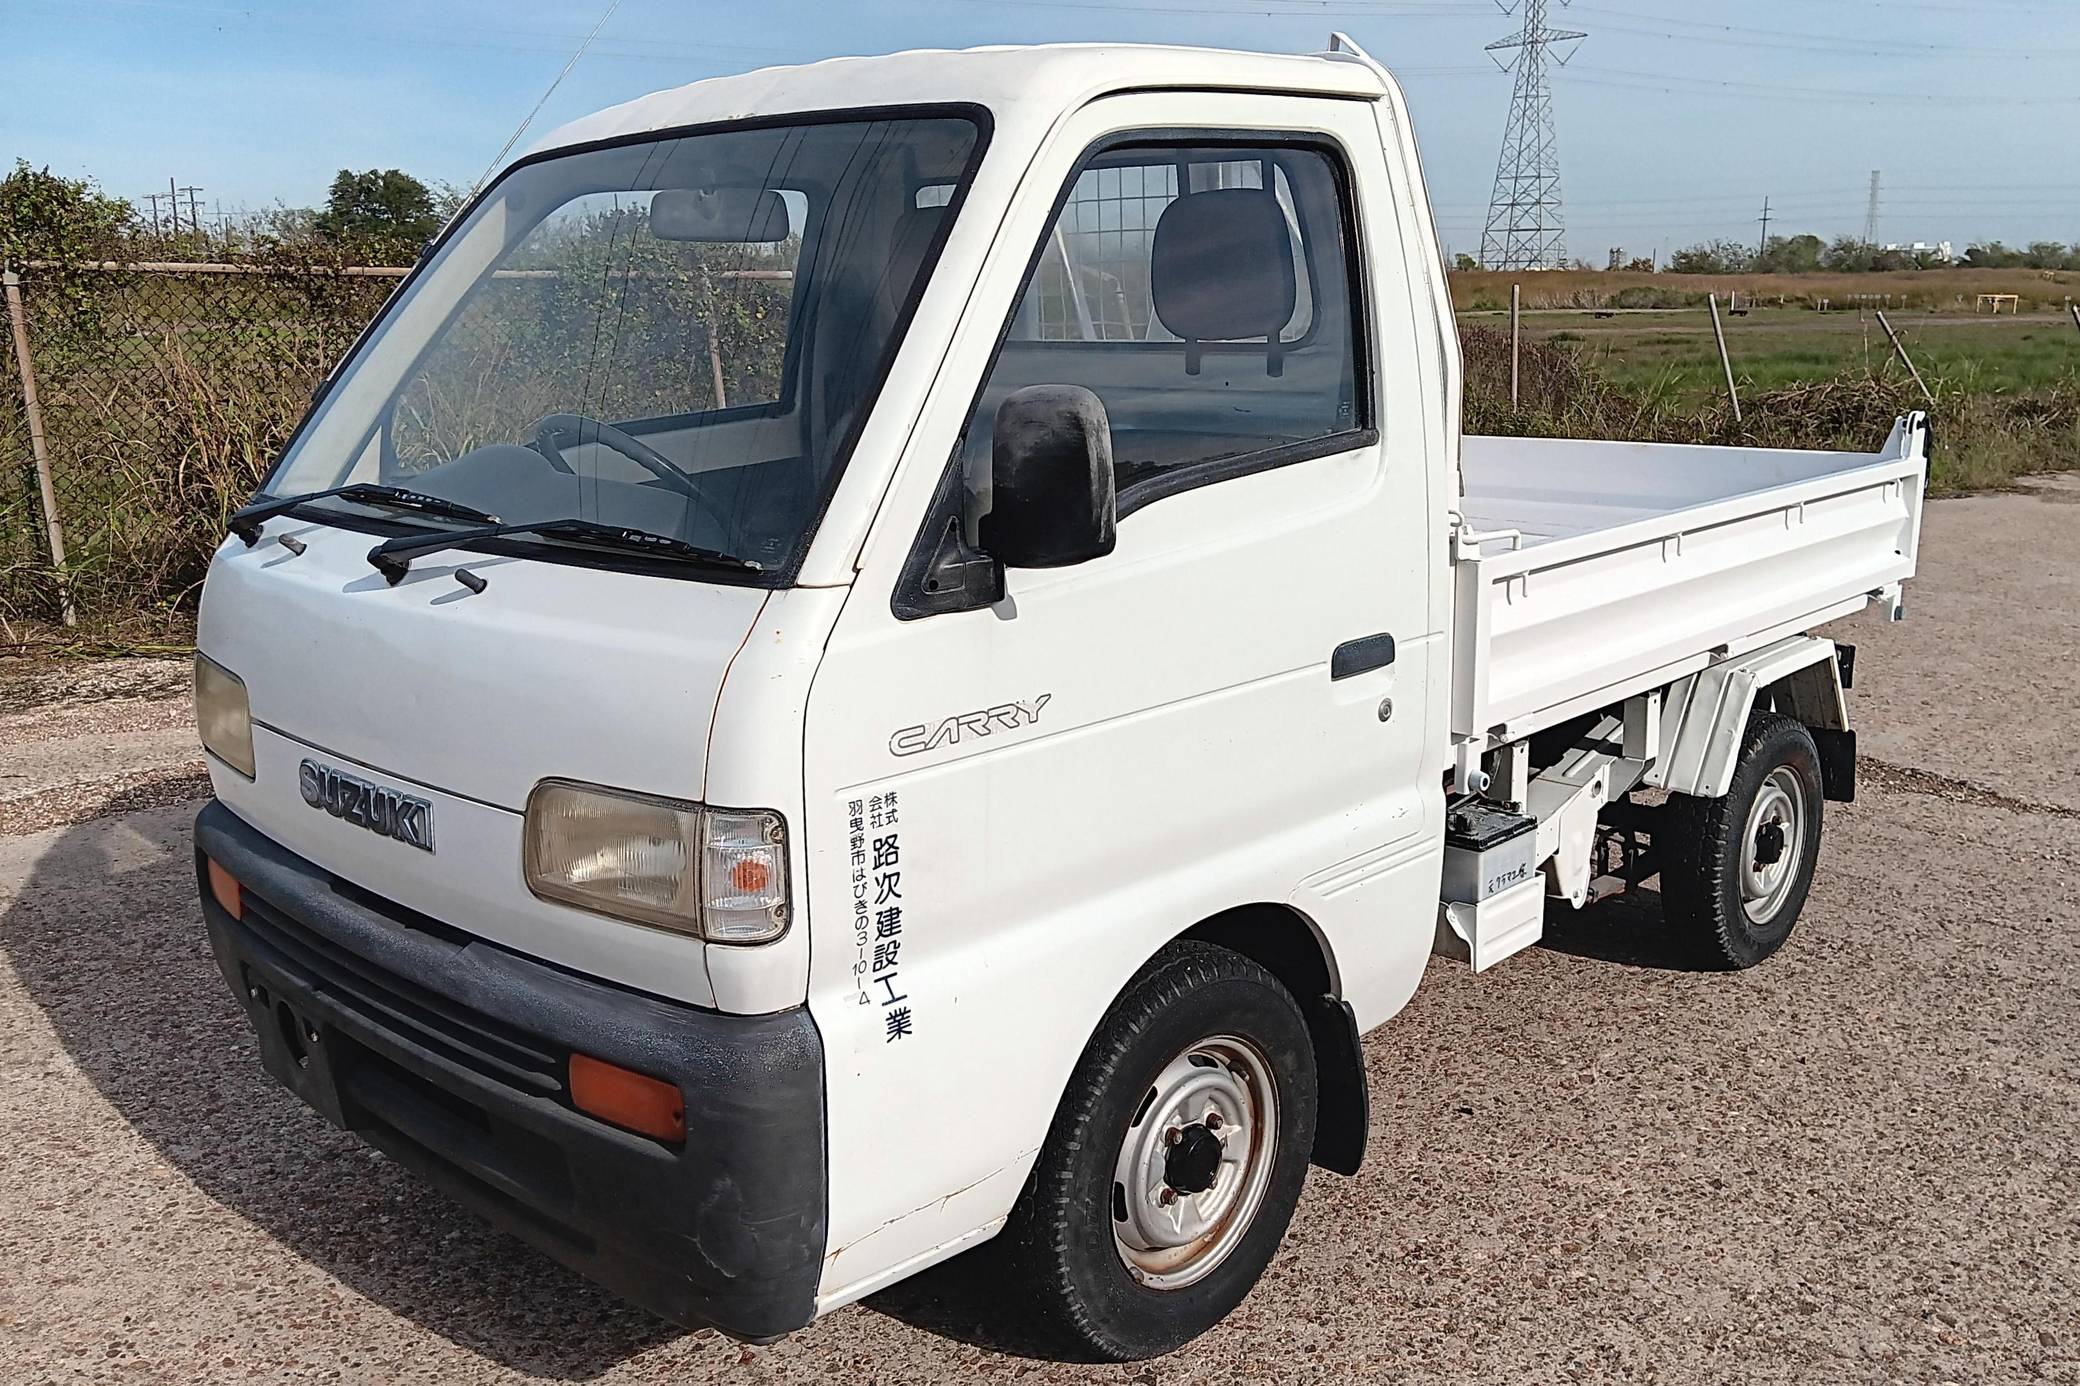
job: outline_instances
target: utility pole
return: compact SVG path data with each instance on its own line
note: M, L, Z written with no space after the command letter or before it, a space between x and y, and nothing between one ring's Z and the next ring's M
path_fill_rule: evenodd
M1866 220L1864 230L1863 241L1866 246L1875 246L1877 242L1877 228L1879 217L1881 186L1881 171L1873 170L1870 175Z
M200 222L196 194L204 189L196 186L188 186L179 190L188 197L189 223L190 232L199 234L202 230Z
M180 232L178 192L175 186L177 180L170 176L168 194L173 236L177 237Z
M1768 232L1768 225L1772 218L1770 207L1770 198L1766 195L1760 218L1761 228L1761 237L1758 248L1758 268L1766 256L1769 239Z
M159 213L159 207L160 199L165 195L154 192L141 196L151 204L152 230L155 238L161 235L161 225Z
M1547 50L1551 45L1579 40L1587 36L1579 31L1549 29L1545 23L1549 0L1510 0L1502 6L1509 13L1522 3L1524 24L1518 34L1486 45L1486 50L1504 71L1515 71L1515 86L1482 242L1481 263L1490 270L1561 269L1566 263L1562 201L1552 94L1547 71ZM1506 64L1494 54L1515 49L1515 56Z

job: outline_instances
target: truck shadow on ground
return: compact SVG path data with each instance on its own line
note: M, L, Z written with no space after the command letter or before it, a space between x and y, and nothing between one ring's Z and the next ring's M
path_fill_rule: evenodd
M1638 887L1577 911L1563 902L1548 901L1540 946L1564 954L1649 970L1690 972L1713 971L1699 959L1664 917L1660 891Z
M381 1307L509 1369L552 1379L589 1379L684 1331L630 1307L532 1249L479 1223L408 1173L306 1108L264 1073L249 1029L208 949L196 903L189 830L195 808L162 809L163 799L117 794L45 851L0 921L0 951L74 1063L128 1125L207 1196L246 1219L291 1252Z

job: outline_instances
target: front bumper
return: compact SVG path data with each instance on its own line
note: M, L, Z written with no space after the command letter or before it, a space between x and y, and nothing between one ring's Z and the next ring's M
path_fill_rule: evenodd
M256 1030L266 1070L329 1119L369 1141L477 1213L625 1298L685 1327L710 1325L744 1339L769 1340L811 1321L825 1244L827 1191L822 1042L804 1007L757 1017L724 1015L625 990L539 963L383 901L279 846L214 801L196 819L197 870L205 919L216 959ZM567 1097L567 1063L574 1050L675 1083L685 1098L687 1140L679 1148L623 1131L574 1110ZM233 919L210 895L204 857L226 868L243 886L241 918Z

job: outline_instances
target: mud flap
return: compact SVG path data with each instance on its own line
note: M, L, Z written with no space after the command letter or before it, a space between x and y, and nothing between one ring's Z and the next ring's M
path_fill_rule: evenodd
M1303 1007L1316 1055L1319 1100L1315 1138L1310 1163L1340 1174L1355 1175L1363 1163L1369 1128L1369 1095L1358 1028L1351 1006L1333 995L1322 994Z

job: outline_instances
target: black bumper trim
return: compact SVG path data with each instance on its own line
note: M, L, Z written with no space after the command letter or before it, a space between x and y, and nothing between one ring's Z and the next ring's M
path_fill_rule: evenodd
M597 983L430 922L422 929L264 836L214 801L196 819L198 881L208 933L220 967L254 1027L267 1071L319 1111L419 1173L463 1205L632 1302L685 1327L710 1325L744 1339L770 1340L811 1321L826 1239L827 1184L822 1041L804 1007L761 1016L725 1015ZM565 1066L573 1049L676 1083L685 1097L687 1142L676 1148L606 1125L571 1108L564 1090ZM245 887L244 919L232 920L209 893L203 857L214 858Z

